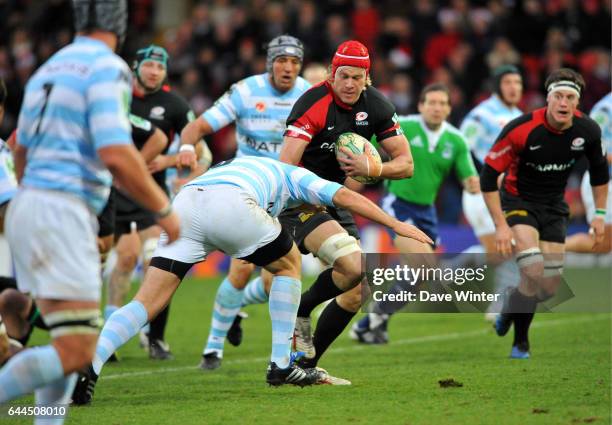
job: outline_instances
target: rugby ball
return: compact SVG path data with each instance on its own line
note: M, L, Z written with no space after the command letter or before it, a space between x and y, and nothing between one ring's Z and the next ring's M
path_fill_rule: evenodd
M375 147L366 139L358 134L350 132L346 132L339 136L335 144L335 153L337 159L348 157L340 148L344 148L353 153L358 155L364 153L366 146L369 146L370 152L371 153L369 165L373 170L378 170L378 166L375 166L372 161L379 165L382 164L381 158ZM356 176L351 178L363 184L371 184L375 183L379 180L377 177L367 176Z

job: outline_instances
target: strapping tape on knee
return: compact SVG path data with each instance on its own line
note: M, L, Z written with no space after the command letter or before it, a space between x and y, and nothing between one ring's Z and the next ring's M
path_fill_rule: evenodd
M146 263L150 262L157 247L158 243L158 238L149 238L144 242L143 247L143 262Z
M562 260L544 260L544 268L543 277L547 278L560 276L562 273L564 264Z
M98 309L84 309L80 310L64 310L46 314L43 318L50 331L51 338L69 335L97 334L102 324L102 320Z
M516 256L516 261L519 268L525 268L535 264L544 262L544 258L540 249L536 247L530 248L520 252Z
M361 249L355 238L345 233L339 233L331 236L322 243L320 248L317 253L317 257L329 265L333 265L337 259L355 252L361 252Z

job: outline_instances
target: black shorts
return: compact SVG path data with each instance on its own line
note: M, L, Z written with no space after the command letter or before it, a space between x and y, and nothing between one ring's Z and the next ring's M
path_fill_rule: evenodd
M121 192L113 188L116 194L116 202L115 237L118 239L121 235L126 234L131 232L131 223L134 222L138 231L146 229L156 224L155 218L152 212L142 207L130 198Z
M115 230L116 204L116 198L115 193L113 188L109 195L108 201L103 210L97 217L99 225L98 237L102 238L114 234Z
M285 256L291 249L293 245L293 240L285 228L281 228L281 231L275 240L258 249L253 253L245 257L239 258L242 260L247 261L261 267L263 267Z
M569 220L569 208L566 202L562 200L546 203L540 203L527 201L503 191L501 193L501 203L507 223L510 227L520 224L528 225L535 228L539 233L539 239L543 241L559 243L565 243L565 239Z
M352 215L348 210L341 208L326 207L326 210L315 212L305 212L299 209L288 210L280 214L279 219L282 225L290 234L300 250L304 255L310 252L304 247L304 239L318 226L328 221L335 220L352 236L359 240L359 232Z

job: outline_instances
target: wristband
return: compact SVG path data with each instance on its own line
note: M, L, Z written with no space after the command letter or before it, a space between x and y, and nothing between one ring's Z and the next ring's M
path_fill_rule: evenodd
M601 216L605 217L607 212L606 209L596 209L595 214L597 216Z
M168 203L168 205L157 212L155 214L156 219L162 219L167 217L173 212L172 205L171 203Z
M194 153L195 153L195 149L194 145L188 144L184 144L180 146L179 151L180 152L184 152L188 151Z

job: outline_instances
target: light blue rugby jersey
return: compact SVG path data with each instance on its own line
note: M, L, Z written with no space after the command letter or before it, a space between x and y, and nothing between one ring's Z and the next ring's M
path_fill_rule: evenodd
M22 185L26 187L67 192L79 196L96 214L102 210L109 195L112 177L97 155L97 149L112 145L132 145L131 130L128 114L131 97L131 73L126 63L102 42L90 38L78 36L75 41L54 54L33 76L28 82L18 123L17 142L27 148L27 163Z
M333 206L332 198L342 185L321 178L306 169L281 162L268 158L246 156L222 163L212 168L204 174L193 180L184 186L230 185L240 187L252 195L257 201L258 205L265 209L271 216L276 217L284 210L305 203L316 205L322 205Z
M600 126L602 133L602 142L606 150L607 154L612 154L612 93L609 93L596 103L593 107L590 113L590 117Z
M7 144L0 138L0 205L1 205L9 201L13 197L17 190L17 184L14 172L14 166L11 152Z
M278 159L280 151L287 118L296 100L306 91L310 88L310 83L298 76L293 88L287 92L281 93L272 86L268 72L246 78L231 86L229 90L215 102L213 106L203 113L203 117L211 126L213 130L217 131L234 121L236 122L236 134L238 150L236 156L263 156Z
M522 114L521 110L515 107L510 108L503 103L495 93L469 112L464 119L459 129L464 135L470 149L481 162L484 163L485 158L496 139L505 125L512 120Z

